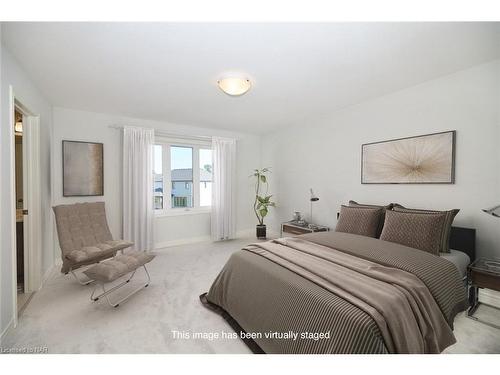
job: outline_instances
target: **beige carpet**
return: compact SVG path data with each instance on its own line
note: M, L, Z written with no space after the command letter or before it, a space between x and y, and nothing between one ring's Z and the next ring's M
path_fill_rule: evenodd
M50 353L249 353L248 349L240 340L226 339L211 340L207 338L189 339L174 339L172 331L183 331L191 335L198 332L226 334L234 332L222 318L201 306L198 296L208 288L231 253L254 240L246 239L219 243L200 243L169 248L157 252L157 257L149 266L152 279L151 285L117 308L112 308L103 301L93 303L88 300L92 286L80 286L71 277L63 275L55 270L43 288L35 294L20 318L18 327L7 334L2 343L2 347L47 347ZM500 353L500 330L468 319L462 314L456 318L455 333L459 342L445 351L451 353ZM485 306L480 308L480 313L500 324L500 313ZM138 273L137 281L144 276Z

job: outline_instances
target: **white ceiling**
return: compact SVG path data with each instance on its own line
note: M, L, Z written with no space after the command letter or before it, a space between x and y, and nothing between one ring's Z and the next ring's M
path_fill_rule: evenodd
M395 91L500 57L500 23L351 23L303 24L97 23L3 23L2 36L4 43L53 105L198 126L259 133L289 125L307 124L340 108ZM230 72L239 73L251 79L253 87L245 96L229 97L218 89L216 80Z

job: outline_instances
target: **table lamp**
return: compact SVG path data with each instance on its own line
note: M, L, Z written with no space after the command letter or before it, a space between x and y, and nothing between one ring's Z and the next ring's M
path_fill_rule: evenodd
M311 187L310 190L310 222L309 226L310 228L315 226L313 223L313 202L315 202L319 201L319 199L314 193Z

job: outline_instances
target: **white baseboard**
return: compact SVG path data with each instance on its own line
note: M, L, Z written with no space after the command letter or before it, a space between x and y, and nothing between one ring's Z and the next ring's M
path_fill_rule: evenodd
M155 250L160 249L177 246L190 244L203 242L207 242L212 241L211 235L201 236L193 237L161 242L155 244ZM245 229L243 230L239 230L236 234L236 238L250 238L255 236L255 229Z
M211 240L211 236L201 236L197 237L194 237L175 240L168 241L157 243L155 245L155 249L159 249L177 246L190 244L202 242L206 242Z
M276 238L280 238L281 236L280 237L280 232L278 231L273 231L268 230L268 237L273 239Z
M39 289L40 289L44 286L46 282L54 271L57 266L58 268L61 264L62 266L62 261L58 262L60 263L59 265L57 260L54 265L48 268L44 275L43 276Z
M31 295L30 300L36 292L42 288L48 279L51 275L57 265L56 263L54 266L50 267L49 268L45 273L42 278L40 285L37 291L32 292L32 297ZM2 343L4 337L10 330L14 328L13 324L14 322L14 318L12 318L8 324L2 332L1 331L0 338L0 345L1 347ZM15 313L17 314L17 306L16 309Z
M255 236L255 229L249 228L251 229L245 229L237 231L236 236L236 238L248 238L254 236Z
M498 292L488 289L480 289L479 292L479 301L484 303L490 305L500 308L500 292Z
M5 336L13 327L14 319L11 319L10 321L1 333L0 336L0 347L2 346L3 340Z
M237 238L255 238L256 240L256 229L254 228L249 228L251 229L242 230L237 232ZM267 238L270 239L279 238L280 236L280 232L271 230L268 227L267 232Z

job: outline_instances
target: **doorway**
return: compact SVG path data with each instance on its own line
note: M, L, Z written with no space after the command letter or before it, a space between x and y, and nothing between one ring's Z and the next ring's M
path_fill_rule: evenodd
M12 217L15 221L12 233L12 280L13 288L12 293L14 326L16 326L18 317L27 306L34 293L38 290L41 284L41 230L40 171L39 138L39 117L34 115L15 95L11 86L10 93L12 154L11 173L12 186L11 191L11 207Z
M16 279L17 283L17 313L20 315L28 303L32 294L27 287L27 283L25 283L25 265L28 266L28 260L26 257L24 243L24 202L23 193L24 189L23 182L24 178L23 157L23 114L15 107L14 121L15 151L15 194L16 216L16 269L17 275Z

